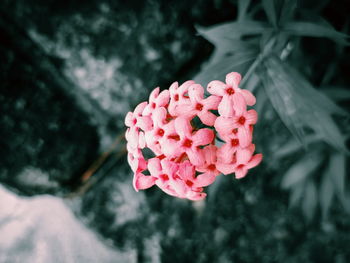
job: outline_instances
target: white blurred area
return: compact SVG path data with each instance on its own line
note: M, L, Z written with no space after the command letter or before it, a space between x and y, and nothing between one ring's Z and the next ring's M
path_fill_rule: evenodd
M137 262L136 250L120 251L115 250L102 243L94 233L83 225L74 215L68 205L60 198L44 195L30 198L17 196L0 185L0 263L33 263L54 263L99 262Z

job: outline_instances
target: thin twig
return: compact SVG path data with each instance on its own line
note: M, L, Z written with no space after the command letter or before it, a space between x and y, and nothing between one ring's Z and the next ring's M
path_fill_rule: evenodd
M82 182L86 182L101 166L109 156L115 149L125 135L121 134L117 136L115 141L114 142L108 150L100 155L98 159L94 161L90 167L83 173L82 178Z

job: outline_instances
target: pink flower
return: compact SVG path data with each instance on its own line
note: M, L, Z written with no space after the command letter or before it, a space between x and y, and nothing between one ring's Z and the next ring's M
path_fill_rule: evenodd
M236 138L236 133L239 141L239 145L243 148L248 146L252 140L252 131L250 127L256 123L257 119L257 112L254 110L249 110L247 111L243 111L240 115L236 115L232 117L228 118L221 116L217 118L214 126L218 132L221 138L227 141L232 138Z
M253 156L253 154L255 150L255 146L256 145L252 144L250 146L244 149L242 149L236 153L235 175L236 179L244 178L248 171L248 170L256 166L261 162L262 158L262 154L257 154Z
M208 92L214 95L221 96L222 100L218 106L218 110L220 115L226 117L231 117L235 114L239 115L246 109L246 105L250 106L254 105L256 101L254 96L252 95L250 91L237 88L241 78L240 74L233 72L226 75L226 84L220 81L215 80L209 83L207 88Z
M147 102L143 102L138 105L137 106L134 111L135 112L128 112L125 119L125 125L128 127L135 127L140 128L146 131L151 129L152 127L152 120L150 117L146 116L142 116L142 113L146 106L147 106Z
M171 85L169 89L170 95L170 104L168 108L170 115L174 116L178 116L178 114L176 110L178 105L185 103L190 100L189 99L188 94L188 90L191 85L195 84L195 82L191 80L184 82L179 88L178 86L178 82L175 82Z
M146 116L151 115L153 110L154 110L157 108L162 107L167 105L169 101L169 92L168 90L164 90L160 93L159 94L160 88L158 87L155 89L154 89L150 95L149 100L149 104L145 107L143 111L143 115Z
M205 175L211 183L210 184L215 180L216 176L218 176L221 172L219 171L217 166L221 166L217 159L217 147L214 145L210 145L208 146L207 146L202 150L204 158L204 164L197 166L196 170L203 173L202 176Z
M175 128L176 132L179 137L179 140L171 139L164 141L164 145L163 150L168 154L177 157L181 155L182 153L186 153L189 159L193 164L197 165L203 163L203 157L201 151L199 151L199 146L203 146L211 143L214 139L214 135L213 131L207 128L204 128L194 132L192 127L187 119L182 117L175 118Z
M145 140L148 146L154 153L158 155L162 154L161 146L160 142L166 138L169 134L171 134L175 133L174 122L169 122L166 120L167 116L167 110L163 107L159 107L153 111L152 117L153 121L153 129L149 131L145 132Z
M178 114L187 118L192 118L197 115L200 119L205 125L212 126L217 118L218 117L209 110L217 110L220 102L222 98L215 96L211 96L205 99L204 98L204 90L202 86L198 84L194 84L189 87L188 95L189 94L190 101L185 104L179 104L177 110Z
M237 179L242 178L247 174L248 170L259 164L262 158L261 154L254 155L255 147L252 143L253 126L257 120L257 113L253 110L247 110L247 106L255 105L255 98L249 91L237 88L241 78L239 74L233 72L226 75L226 83L219 81L213 81L209 83L208 90L212 95L205 97L203 87L193 81L187 81L180 86L175 81L168 90L161 91L158 87L152 91L148 102L141 103L131 112L126 115L125 124L128 128L125 135L127 141L128 161L134 174L133 185L136 191L149 188L155 185L168 194L180 198L185 198L191 200L201 200L205 198L204 188L212 184L221 173L226 175L234 172ZM219 148L214 143L217 136L226 142ZM147 159L143 156L147 149L153 153L155 157Z
M178 195L178 197L183 198L187 198L191 200L200 200L205 198L206 194L202 192L204 188L201 188L210 184L210 180L208 180L207 176L195 176L195 168L188 160L178 165L179 169L178 176L174 178L171 184L175 191Z

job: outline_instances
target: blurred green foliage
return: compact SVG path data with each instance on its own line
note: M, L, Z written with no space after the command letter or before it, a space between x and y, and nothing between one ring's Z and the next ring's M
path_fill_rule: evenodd
M206 28L197 27L198 32L216 47L215 52L202 70L194 79L202 84L207 84L211 78L223 80L227 72L236 71L245 75L240 85L256 93L258 103L256 107L260 117L260 130L258 125L256 133L270 126L270 122L280 122L278 132L270 130L269 138L259 136L257 144L261 146L267 164L274 168L280 175L280 187L290 192L290 205L300 207L308 221L313 219L319 209L326 220L334 200L338 201L346 212L350 212L350 197L347 190L347 174L346 163L349 152L347 147L345 134L349 132L348 111L336 104L338 100L349 99L350 91L344 88L349 82L339 69L340 59L344 55L349 44L347 34L336 30L322 17L321 8L310 8L304 3L293 0L264 0L259 3L248 1L238 1L238 20ZM315 55L307 49L310 45L323 47L332 52L330 61L321 61L329 64L324 68L316 64L307 65L307 61L312 61ZM271 118L269 108L273 107L276 114ZM284 128L287 128L292 136L285 136ZM320 75L320 68L323 72L321 81L315 81ZM288 160L287 165L283 166L284 160ZM328 1L322 1L322 5L326 5ZM341 27L346 30L345 22ZM318 60L321 54L316 54Z

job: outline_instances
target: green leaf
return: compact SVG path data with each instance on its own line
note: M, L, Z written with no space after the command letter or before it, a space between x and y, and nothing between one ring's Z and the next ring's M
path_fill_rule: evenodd
M332 99L336 101L345 101L350 99L350 89L347 87L335 86L331 86L333 87L325 87L321 88L323 93L325 94Z
M276 12L275 1L273 0L262 0L263 8L266 14L268 19L272 25L276 28L277 26L277 16Z
M208 28L202 28L197 26L196 28L199 33L205 38L211 41L215 41L215 39L229 39L227 40L239 39L243 36L248 35L254 35L261 34L267 30L272 29L268 23L248 20L250 21L238 22L231 22L213 26Z
M310 156L306 156L306 157L301 159L290 167L284 175L282 180L281 185L283 189L289 189L293 187L297 184L303 181L313 172L314 172L321 163L322 159L318 154L314 153Z
M263 85L270 101L272 105L278 114L280 118L286 126L300 143L304 144L304 136L303 123L301 119L303 117L299 114L300 110L299 108L300 106L298 100L295 98L288 74L286 74L278 68L274 64L268 63L270 59L264 61L265 68L266 72L260 74L262 78Z
M302 150L302 145L295 143L294 137L286 143L282 145L278 150L274 152L274 157L280 159L288 156L292 154L294 154L298 151ZM322 138L321 137L314 134L312 134L304 137L304 141L306 145L309 145L314 143L320 140Z
M292 207L297 206L300 202L301 201L305 190L305 186L304 182L300 182L296 184L295 184L291 190L291 191L289 199L289 205Z
M322 211L322 215L324 219L327 217L331 203L333 199L335 191L334 190L333 182L332 181L331 176L328 172L328 171L323 174L323 175L320 187L319 196L321 209Z
M333 101L317 90L313 88L311 84L298 72L293 68L276 57L270 57L265 60L264 64L267 73L267 77L263 75L263 79L268 79L263 83L271 102L282 120L295 137L305 145L303 131L303 127L309 127L326 142L343 152L347 152L344 142L344 137L341 133L339 128L332 118L332 114L347 115L347 113L336 105Z
M328 26L318 24L310 22L299 22L293 21L295 22L289 22L284 25L282 29L287 33L298 36L315 37L321 37L328 38L336 42L343 44L348 44L347 40L348 36L347 35L337 31L334 29Z
M281 13L279 21L279 25L282 26L287 22L291 20L293 17L296 9L297 3L297 1L295 0L285 0L283 4L283 6L281 10Z
M246 20L247 16L247 11L250 4L251 0L245 0L243 1L238 1L238 21L239 21L242 22L240 21Z
M345 183L346 177L346 172L345 168L346 164L346 158L344 154L339 153L335 153L330 157L329 166L329 173L332 179L332 181L334 185L336 193L340 201L343 202L345 201L345 189L346 181Z
M242 72L240 73L246 72L249 67L254 60L257 54L250 52L246 52L245 54L243 53L223 58L218 62L207 66L202 70L194 77L194 81L200 84L205 86L212 80L224 80L227 73L234 71L237 72Z
M312 180L308 180L308 181L305 187L305 194L304 199L302 203L302 208L307 220L310 221L313 217L315 213L317 205L317 190L315 184Z

